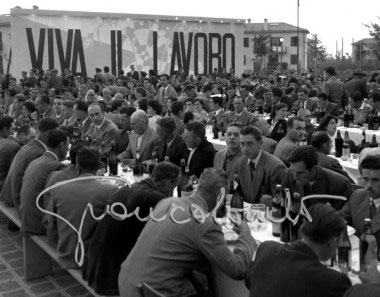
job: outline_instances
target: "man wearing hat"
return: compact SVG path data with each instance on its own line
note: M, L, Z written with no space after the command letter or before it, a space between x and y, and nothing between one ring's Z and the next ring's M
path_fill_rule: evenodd
M60 89L58 90L62 89L63 85L63 81L62 77L58 76L58 71L57 69L53 69L51 72L51 78L50 76L47 80L47 86L50 90L51 88Z
M350 94L354 92L359 92L362 96L364 98L368 98L368 94L366 82L366 74L364 73L359 69L360 70L355 70L353 73L353 78L349 81L346 84L346 88L348 92L348 94Z
M343 107L344 108L348 103L348 97L346 88L343 82L337 80L336 75L337 75L335 69L330 66L325 69L325 77L327 81L324 84L323 88L323 92L327 94L328 98L329 101L338 104L339 107Z

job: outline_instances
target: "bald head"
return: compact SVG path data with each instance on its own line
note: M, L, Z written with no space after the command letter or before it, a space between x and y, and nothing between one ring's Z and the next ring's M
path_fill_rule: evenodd
M138 110L134 112L131 117L131 126L135 133L136 133L139 135L145 134L144 133L148 127L148 121L149 123L148 115L142 110Z

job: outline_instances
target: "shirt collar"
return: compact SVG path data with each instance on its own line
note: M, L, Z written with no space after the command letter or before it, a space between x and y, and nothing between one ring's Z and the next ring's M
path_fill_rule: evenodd
M248 166L251 161L255 164L256 167L258 163L261 156L261 148L259 152L259 153L256 158L252 160L253 159L248 159Z
M370 198L370 201L373 202L377 209L380 207L380 198L375 198L377 199Z
M99 131L105 122L106 118L104 115L104 118L102 122L99 126L97 125L96 125Z
M358 110L363 110L365 105L365 104L364 100L361 106Z
M47 146L41 141L38 139L36 138L34 139L38 142L44 147L45 151L47 150Z
M220 107L219 109L215 111L215 116L217 116L220 112L222 109Z

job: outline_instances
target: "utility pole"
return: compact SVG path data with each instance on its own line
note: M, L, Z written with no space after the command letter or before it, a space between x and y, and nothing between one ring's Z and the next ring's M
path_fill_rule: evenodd
M299 57L299 42L300 44L299 35L299 0L297 0L297 72L299 76L299 67L300 69L299 64L300 64Z

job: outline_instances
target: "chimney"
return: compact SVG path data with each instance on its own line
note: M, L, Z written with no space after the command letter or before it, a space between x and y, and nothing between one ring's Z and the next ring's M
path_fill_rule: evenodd
M36 5L34 5L31 7L35 10L38 10L40 8Z
M264 20L264 28L263 26L264 31L268 31L269 29L268 20L266 17Z

